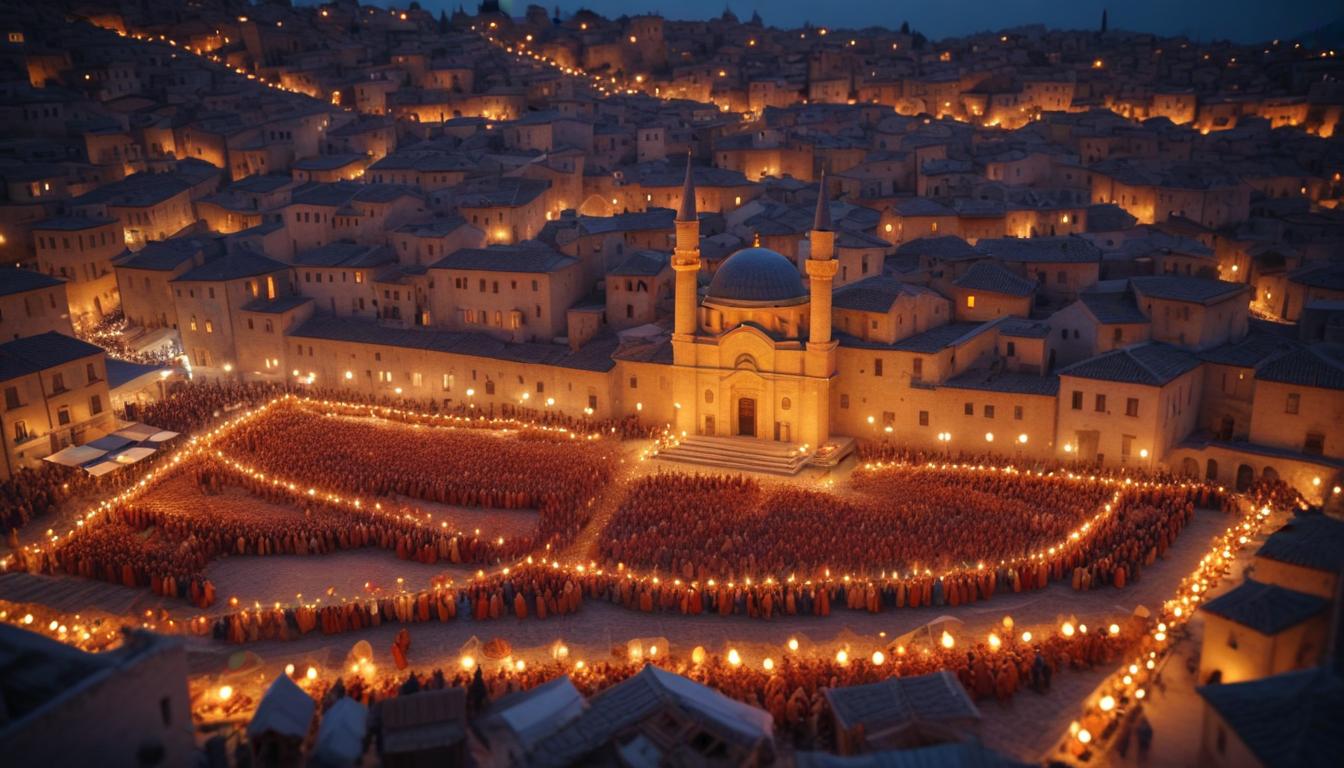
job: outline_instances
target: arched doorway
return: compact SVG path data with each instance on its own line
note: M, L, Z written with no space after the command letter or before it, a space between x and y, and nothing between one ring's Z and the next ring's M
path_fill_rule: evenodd
M1216 461L1210 458L1206 463L1206 468L1205 479L1211 481L1216 481L1218 478L1218 465Z
M1237 470L1235 487L1237 491L1243 491L1247 490L1254 480L1255 476L1253 468L1246 464L1240 464Z
M1278 481L1280 477L1276 469L1270 466L1266 466L1262 472L1262 478L1267 481Z
M1199 466L1197 461L1191 457L1187 457L1182 460L1182 475L1193 478L1197 478L1199 474Z

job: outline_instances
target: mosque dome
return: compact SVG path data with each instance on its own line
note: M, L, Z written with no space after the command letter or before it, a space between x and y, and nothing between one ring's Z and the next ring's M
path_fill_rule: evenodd
M726 259L714 274L709 287L707 301L732 306L777 306L804 303L808 296L798 269L788 258L773 250L761 247L751 247L737 251Z

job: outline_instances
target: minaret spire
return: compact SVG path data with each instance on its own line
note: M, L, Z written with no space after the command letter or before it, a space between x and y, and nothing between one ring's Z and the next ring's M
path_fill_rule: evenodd
M686 170L680 207L676 220L684 222L697 221L697 209L695 197L695 190L692 171L691 155L688 151Z
M825 170L821 176L813 227L813 231L832 231L832 223L829 204L829 198L827 191Z

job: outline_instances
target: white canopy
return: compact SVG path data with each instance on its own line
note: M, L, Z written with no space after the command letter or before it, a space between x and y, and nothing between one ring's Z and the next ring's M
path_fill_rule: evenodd
M335 702L322 718L315 745L315 755L321 765L339 765L344 766L356 764L362 756L367 719L367 710L362 704L349 697L342 697Z
M92 475L99 477L115 470L122 465L114 461L103 461L96 464L85 467L85 471Z
M503 710L500 714L501 719L515 732L524 749L529 750L540 740L577 718L585 709L585 700L567 676L563 676L525 693L518 703Z
M108 452L98 448L82 445L66 447L48 456L43 460L69 467L79 466L104 456Z
M254 715L247 728L248 737L253 738L269 733L301 739L308 734L316 703L286 675L280 673L262 698Z
M124 464L131 464L142 460L155 453L156 448L150 447L137 446L125 450L116 455L114 459L117 463Z
M151 442L164 442L174 437L178 436L179 432L165 430L161 430L146 438Z
M114 432L113 434L136 442L140 442L149 438L156 433L160 431L159 429L139 422L135 422Z

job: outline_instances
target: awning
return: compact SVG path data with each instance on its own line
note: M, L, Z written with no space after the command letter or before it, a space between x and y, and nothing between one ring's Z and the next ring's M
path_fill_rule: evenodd
M130 464L135 463L144 459L156 452L156 448L152 447L136 446L121 452L114 457L114 461L120 464Z
M153 435L161 431L156 427L137 422L111 433L115 436L135 442L140 442L149 439Z
M139 441L111 434L86 443L87 446L109 452L117 451L127 447Z
M169 440L179 435L179 433L177 432L165 430L161 430L152 435L147 438L148 441L157 443Z
M53 463L71 467L76 467L103 457L109 451L88 445L70 446L48 456L44 460Z
M114 461L103 461L85 467L85 470L92 475L96 476L102 476L117 469L121 465Z

